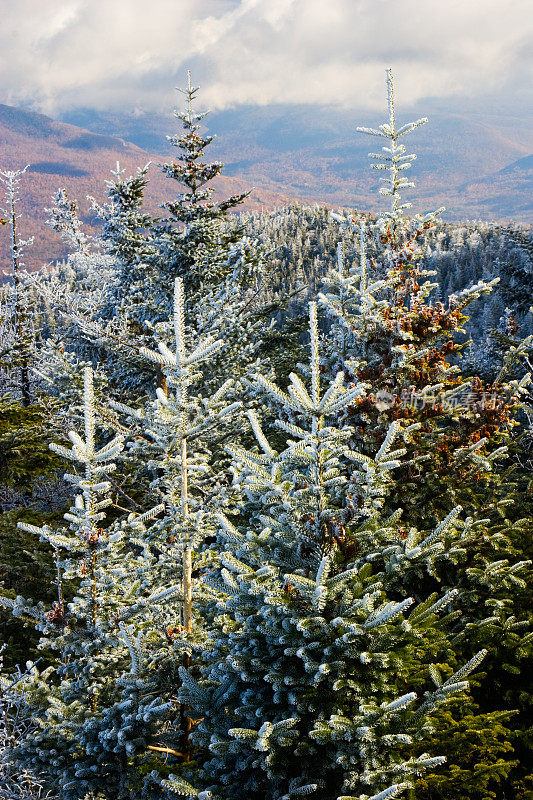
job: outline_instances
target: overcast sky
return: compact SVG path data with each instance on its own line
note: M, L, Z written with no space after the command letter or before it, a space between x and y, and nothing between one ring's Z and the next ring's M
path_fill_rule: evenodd
M30 107L54 115L81 106L103 109L164 111L175 104L174 86L184 83L186 68L192 68L194 82L202 85L202 101L213 110L242 104L299 103L332 103L352 108L383 108L384 70L389 64L393 68L404 108L422 99L436 98L449 103L469 101L485 107L500 103L509 109L531 104L533 79L533 10L529 0L265 0L0 0L0 102Z

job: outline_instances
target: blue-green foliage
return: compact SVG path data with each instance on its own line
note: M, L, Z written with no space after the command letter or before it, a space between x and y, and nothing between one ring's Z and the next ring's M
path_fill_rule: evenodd
M526 559L506 558L507 534L515 532L500 501L501 525L466 515L456 500L458 478L489 474L508 450L454 433L485 409L446 411L446 404L475 385L442 355L465 319L460 310L492 287L480 280L444 305L433 301L440 287L430 283L431 246L424 238L436 215L406 217L400 190L412 184L403 177L413 158L398 140L425 120L395 129L392 79L389 72L389 121L377 129L363 129L387 144L372 160L383 173L391 208L373 221L358 215L343 217L338 261L318 299L328 318L319 320L315 302L309 305L309 364L291 364L288 389L256 351L271 329L250 312L264 284L260 254L238 225L226 225L225 215L243 196L216 204L208 184L222 166L201 161L211 138L200 133L203 115L192 112L196 91L189 81L183 135L171 138L181 156L162 170L185 187L162 220L150 218L141 208L147 168L125 181L118 165L102 215L107 255L94 261L67 196L58 193L52 219L77 250L72 269L88 269L88 289L72 316L85 338L74 354L60 353L71 390L83 366L83 433L69 432L72 447L53 446L55 453L74 463L75 500L61 529L23 523L20 527L49 544L56 557L58 595L51 608L21 597L0 599L16 616L33 619L56 663L42 671L32 663L20 684L32 726L13 752L15 763L35 774L60 800L164 798L172 793L201 800L290 800L307 795L320 800L385 800L415 789L418 777L442 765L447 754L434 748L443 703L469 702L467 677L485 658L484 645L500 642L512 673L530 644L525 613L515 617L514 593L524 591ZM498 374L500 399L515 409L527 392L528 376L503 382L509 364L527 357L528 342L516 344ZM109 370L112 413L95 395L93 369L77 358L100 354ZM441 416L399 407L400 392L414 382L424 400L438 402ZM109 285L92 282L91 261L113 267ZM444 434L450 434L449 456L431 460ZM141 475L143 491L112 479ZM112 498L112 488L137 509L130 514ZM432 487L445 485L439 504L428 505ZM117 434L110 439L97 420L106 417ZM412 506L405 524L396 498ZM73 599L64 599L64 582L77 587ZM299 280L308 278L301 263L295 265ZM429 477L421 493L421 468Z
M248 798L370 796L386 789L391 797L410 784L413 773L441 762L442 758L410 757L410 746L427 731L426 715L449 695L467 688L463 678L480 662L482 654L419 700L407 684L402 694L397 688L415 669L426 670L442 644L437 616L451 605L454 591L417 605L410 596L389 593L386 573L375 573L371 561L387 552L381 542L399 541L398 518L380 519L380 510L391 474L405 450L397 440L412 434L394 423L374 459L352 451L346 446L351 430L337 424L340 411L367 391L365 384L347 388L341 374L325 388L320 383L316 307L311 306L309 386L294 373L287 393L259 375L256 382L282 414L278 425L289 437L280 453L271 448L254 414L248 415L261 450L233 448L235 483L244 496L236 518L219 515L222 545L219 570L203 579L227 595L217 605L214 631L200 667L200 681L185 680L179 696L203 718L192 740L212 753L201 772L205 789L222 798ZM355 557L345 558L340 546L349 541ZM431 547L431 538L417 545L422 552ZM455 514L443 526L453 525Z

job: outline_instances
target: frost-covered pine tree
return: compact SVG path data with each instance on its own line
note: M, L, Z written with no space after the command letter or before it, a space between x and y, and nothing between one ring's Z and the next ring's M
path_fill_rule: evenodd
M25 712L24 696L19 689L20 682L25 676L21 669L16 670L14 674L3 675L3 657L6 647L2 646L0 650L0 785L2 793L2 800L38 800L42 795L42 786L37 778L25 770L14 768L10 761L10 752L32 730L33 722Z
M397 482L386 503L390 511L402 506L405 536L412 525L427 527L432 516L441 521L459 504L473 517L483 508L483 520L453 526L435 540L435 550L422 566L416 557L405 562L405 574L391 573L392 589L400 586L420 600L429 589L460 589L462 614L455 622L455 651L466 659L482 645L491 651L492 664L506 664L491 671L500 688L495 697L505 691L505 670L520 670L520 663L527 655L529 645L523 646L518 633L530 627L520 599L528 566L521 541L526 523L514 505L514 485L497 462L506 456L520 406L527 394L528 374L516 380L502 369L497 379L489 382L461 372L460 359L464 347L467 306L491 290L497 281L475 283L443 301L434 299L430 272L424 268L424 234L435 222L435 214L405 216L409 204L402 201L401 190L411 185L403 175L415 157L407 154L400 138L426 121L422 119L399 128L396 123L392 79L388 72L389 120L377 129L360 129L386 143L381 154L372 154L373 166L387 175L382 193L390 198L390 208L374 220L340 220L354 231L356 257L350 266L341 246L336 267L330 273L327 289L318 297L331 322L329 345L324 364L327 373L342 369L349 380L371 382L372 389L367 396L347 409L345 419L356 431L351 445L369 455L392 421L418 426L409 449L410 457L396 473ZM495 769L490 754L483 771L498 783L512 766L511 755ZM528 350L524 347L508 356L515 361ZM500 705L486 702L485 711L493 713ZM481 692L484 701L491 693Z
M116 457L124 446L120 434L105 442L97 428L92 371L88 366L84 374L84 436L71 430L72 449L54 444L54 452L72 462L76 471L65 477L77 490L73 506L65 516L68 526L54 531L50 526L19 523L22 529L49 543L57 557L57 599L49 609L28 599L0 597L0 603L15 615L34 619L41 634L40 647L54 655L52 665L41 671L31 662L20 685L27 711L35 724L11 752L12 761L41 779L44 786L62 800L82 800L89 792L113 800L129 797L141 787L143 770L152 768L158 751L158 734L173 704L153 692L144 638L156 630L164 640L166 627L176 618L172 599L182 591L178 582L153 592L152 572L158 558L141 542L137 543L135 534L160 508L141 515L131 515L122 522L106 521L106 510L112 506L110 479ZM65 595L67 586L75 587L73 598Z
M154 219L142 208L148 165L126 179L118 165L108 186L109 203L96 209L103 221L102 244L115 263L114 274L100 308L91 319L80 318L79 323L86 337L99 348L99 360L105 362L116 395L128 390L133 398L139 390L152 391L155 371L139 354L143 346L150 347L158 325L165 324L172 312L174 279L181 277L188 298L186 323L194 325L201 335L221 337L224 342L224 362L210 364L210 373L220 380L231 360L234 374L242 373L252 356L255 325L251 314L261 278L263 254L257 243L245 235L244 227L228 213L245 199L246 194L236 195L219 202L214 200L211 181L219 175L223 166L220 162L204 163L204 152L214 138L201 133L201 123L207 112L199 113L193 109L199 88L192 85L189 73L187 89L181 90L186 99L186 110L175 112L183 127L182 133L168 138L178 152L175 161L161 165L163 173L182 186L177 198L164 204L166 216ZM244 356L244 341L250 350L249 359Z
M444 644L437 615L448 608L456 592L432 596L419 603L400 591L388 594L386 581L371 568L373 559L386 554L390 540L402 541L397 514L387 520L379 516L392 475L405 451L398 439L408 439L413 431L393 422L374 458L349 449L350 428L338 423L344 409L367 394L367 384L346 387L342 372L324 386L321 380L316 306L310 305L311 358L306 381L293 373L287 393L260 375L255 383L278 414L277 427L286 435L279 451L270 444L254 411L247 412L258 446L252 449L233 446L235 485L242 493L242 504L219 515L221 546L218 568L203 580L224 598L216 600L217 617L200 666L200 680L182 670L181 701L195 706L202 717L192 741L212 753L201 769L202 792L193 786L194 774L172 775L161 785L184 796L260 799L310 797L383 798L397 796L410 786L415 773L442 762L442 757L412 756L414 744L427 735L427 713L449 696L465 689L464 676L480 662L481 654L444 681L430 665ZM419 700L402 679L432 668L436 685ZM417 544L419 551L429 550L438 531ZM439 527L447 530L457 513ZM415 547L413 530L409 546Z
M230 371L236 377L244 373L253 358L257 342L257 322L254 317L254 301L261 289L264 253L258 243L247 236L244 225L228 214L245 200L247 193L232 196L216 202L211 181L221 173L223 166L220 162L205 163L205 152L215 137L200 132L207 113L194 110L199 88L192 85L189 71L187 87L179 91L186 97L185 111L175 111L182 124L182 132L169 138L170 144L177 149L177 159L162 165L163 174L184 187L176 199L165 204L168 215L157 223L156 238L160 263L164 263L171 276L181 277L188 300L187 320L203 337L208 335L223 339L224 345L219 359L209 364L210 375L218 382ZM161 291L167 291L164 281Z
M501 454L501 436L514 425L508 411L518 404L528 382L484 384L478 377L464 376L458 363L465 345L466 307L490 291L497 281L480 281L440 302L433 299L432 272L424 267L425 233L435 225L438 212L409 217L405 213L411 204L402 200L402 190L414 185L404 174L415 158L400 140L428 120L424 118L400 127L396 124L392 75L388 73L389 120L377 129L359 128L363 132L385 142L381 153L372 153L373 167L386 175L381 193L390 199L390 207L374 221L337 217L343 225L353 230L355 258L347 265L346 247L340 247L336 266L329 273L327 287L318 297L332 325L325 365L332 375L343 368L347 379L368 380L372 382L372 395L349 409L347 416L356 429L355 445L370 453L393 419L422 423L416 437L417 465L411 464L402 477L402 492L406 481L419 500L411 508L413 522L418 523L418 509L425 515L429 509L442 518L458 503L468 506L469 493L479 480L480 471L488 473L494 458ZM392 502L401 502L399 493ZM444 474L453 480L442 480Z
M29 166L21 170L0 171L0 182L5 186L5 207L0 207L0 216L5 224L9 225L10 233L11 271L12 284L5 297L1 322L2 329L0 357L4 363L9 362L10 368L17 367L20 375L18 390L21 394L23 405L28 406L31 400L30 360L33 343L33 332L30 325L29 303L24 288L23 274L24 268L23 256L25 248L32 243L33 238L22 240L19 231L19 222L21 215L18 209L20 198L20 181Z
M225 506L231 498L226 476L213 470L213 446L218 447L218 439L237 425L239 403L226 400L233 382L229 378L211 395L203 393L203 380L198 366L213 359L223 346L223 342L209 337L199 339L185 324L185 303L182 279L175 279L173 326L174 342L169 346L161 340L156 351L144 347L141 355L161 368L164 383L156 389L156 396L141 409L134 409L118 402L111 403L115 410L128 419L130 426L128 449L130 459L145 465L152 477L148 496L158 504L135 522L135 544L156 556L149 575L151 592L163 596L168 586L178 583L180 588L178 601L164 628L153 629L147 639L147 655L155 666L151 679L153 692L160 696L175 697L180 681L178 670L182 664L195 671L195 654L202 651L207 633L201 610L213 596L199 577L214 568L214 555L209 546L209 540L214 541L216 530L215 510ZM191 755L189 736L195 708L184 702L177 713L170 714L168 727L161 734L158 749L173 764L190 761ZM153 792L158 779L158 769L150 779Z
M77 315L92 316L99 310L113 274L113 259L102 251L97 237L85 233L79 215L77 202L69 198L65 189L59 189L52 198L52 205L44 210L48 213L47 223L59 236L68 249L68 256L43 275L41 281L41 291L43 302L47 303L51 319L45 321L47 328L43 333L51 337L62 338L63 345L68 344L70 349L77 349L80 353L84 345L79 339L73 325Z
M63 431L59 418L69 419L69 425L79 420L84 381L83 374L85 366L94 365L94 388L107 384L101 368L95 366L95 350L93 344L80 335L78 318L91 318L102 306L106 287L112 276L112 259L101 251L95 237L85 233L76 202L71 200L64 189L60 189L53 195L51 206L45 210L48 215L47 224L59 235L69 251L67 258L32 273L24 273L24 290L31 305L31 317L35 332L35 353L33 370L35 390L40 402L48 408L50 425Z
M184 278L187 295L193 301L195 293L209 285L218 284L231 270L231 261L228 262L227 255L242 236L242 228L238 226L227 226L223 224L228 211L235 208L245 200L246 194L235 195L218 203L213 199L214 187L207 185L221 173L223 165L219 162L206 163L202 160L206 149L215 137L201 133L201 123L208 112L198 112L193 108L200 87L192 86L189 70L187 88L179 90L186 98L186 111L176 111L176 116L182 121L183 131L169 138L170 144L178 150L177 159L161 166L164 173L186 189L174 200L164 204L169 215L162 223L159 231L161 252L169 262L170 273Z
M102 221L101 237L114 264L113 279L107 287L106 304L99 314L105 319L124 314L140 330L149 312L152 296L146 274L154 258L154 248L150 236L155 220L143 209L145 189L148 183L148 172L150 164L138 169L136 174L125 177L125 172L117 161L115 170L111 172L113 180L106 181L108 203L101 207L93 199L93 207Z
M153 336L152 323L167 318L171 310L168 289L166 295L166 305L161 309L161 298L154 287L154 275L160 272L162 282L166 275L164 267L157 255L153 240L154 219L144 208L144 192L148 182L149 163L127 178L118 162L111 172L112 180L106 181L108 202L101 206L91 197L93 208L102 224L97 243L110 267L101 293L95 296L96 303L85 311L81 308L73 315L78 341L77 348L84 347L109 378L112 395L131 400L154 384L154 372L140 355L141 346L151 343Z

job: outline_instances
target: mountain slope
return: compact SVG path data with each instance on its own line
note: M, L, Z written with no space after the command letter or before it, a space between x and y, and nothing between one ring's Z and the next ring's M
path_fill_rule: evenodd
M29 164L29 169L22 178L19 227L22 238L34 235L34 245L26 250L25 262L28 269L39 269L43 264L64 256L64 249L57 235L45 223L46 215L43 209L51 205L51 197L59 187L65 188L71 198L80 201L80 215L91 231L96 221L86 196L91 195L101 202L105 200L105 183L117 162L130 174L148 162L168 159L170 147L166 142L166 155L153 155L134 144L114 136L95 133L75 125L53 120L41 114L0 104L0 170L20 169ZM163 202L175 197L177 187L162 175L154 162L149 171L150 182L146 195L148 208L155 214ZM275 192L260 189L253 190L244 208L271 207L278 203L287 202L288 198ZM214 182L217 195L224 196L247 191L251 185L243 180L222 176ZM9 231L6 225L0 228L0 270L9 269Z
M240 107L210 114L206 120L210 131L218 135L212 147L216 157L226 164L226 173L275 192L282 192L305 200L376 209L384 203L378 196L378 175L370 170L367 155L373 145L369 138L356 132L357 125L375 125L376 118L365 113L331 107L278 105ZM498 176L499 171L533 153L533 127L528 119L494 114L488 117L465 112L452 114L439 109L430 115L429 124L417 130L406 144L419 155L412 171L416 184L414 207L421 211L444 205L448 207L447 219L479 218L532 222L529 208L517 197L511 177L506 183ZM156 152L166 151L165 134L176 129L172 115L136 114L116 114L86 110L69 114L69 119L104 134L120 136ZM397 116L401 125L414 114ZM463 188L472 186L465 195Z
M470 208L478 209L478 216L483 218L510 219L531 223L533 219L533 155L531 154L513 162L502 169L479 180L463 184L459 189L450 199L451 204L456 200L462 204L470 204Z
M375 120L332 107L280 106L242 107L208 115L209 129L217 135L209 155L225 163L224 175L215 182L220 197L255 187L244 208L272 207L293 198L336 206L357 206L374 211L385 202L378 196L378 176L369 169L367 154L372 142L355 131L357 124L375 124ZM32 111L0 105L0 169L16 169L31 165L22 181L20 235L35 235L35 244L26 254L27 268L34 269L65 254L57 236L45 223L44 207L50 206L50 198L60 185L80 203L80 211L89 228L96 223L85 195L104 200L105 181L118 160L129 174L150 161L168 160L171 150L165 135L175 132L179 124L172 115L116 114L86 110L70 114L69 121L59 122ZM533 219L533 131L518 118L473 119L464 115L446 116L441 111L412 136L412 146L419 156L412 172L417 185L414 195L414 211L422 211L445 205L449 220L478 219L532 223ZM154 214L177 190L162 176L154 162L149 171L150 183L146 196L148 207ZM0 228L0 269L9 268L8 229Z

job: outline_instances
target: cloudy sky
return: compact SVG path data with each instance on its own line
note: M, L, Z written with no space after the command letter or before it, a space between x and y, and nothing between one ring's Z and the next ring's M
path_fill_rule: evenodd
M0 102L29 107L54 115L78 107L121 110L167 110L174 102L174 86L183 82L187 67L192 69L194 82L202 85L204 102L214 110L243 104L314 103L373 109L383 106L384 68L392 65L404 107L430 97L445 103L474 103L482 107L522 108L531 102L533 79L533 18L531 0L0 0L2 22L0 32Z

